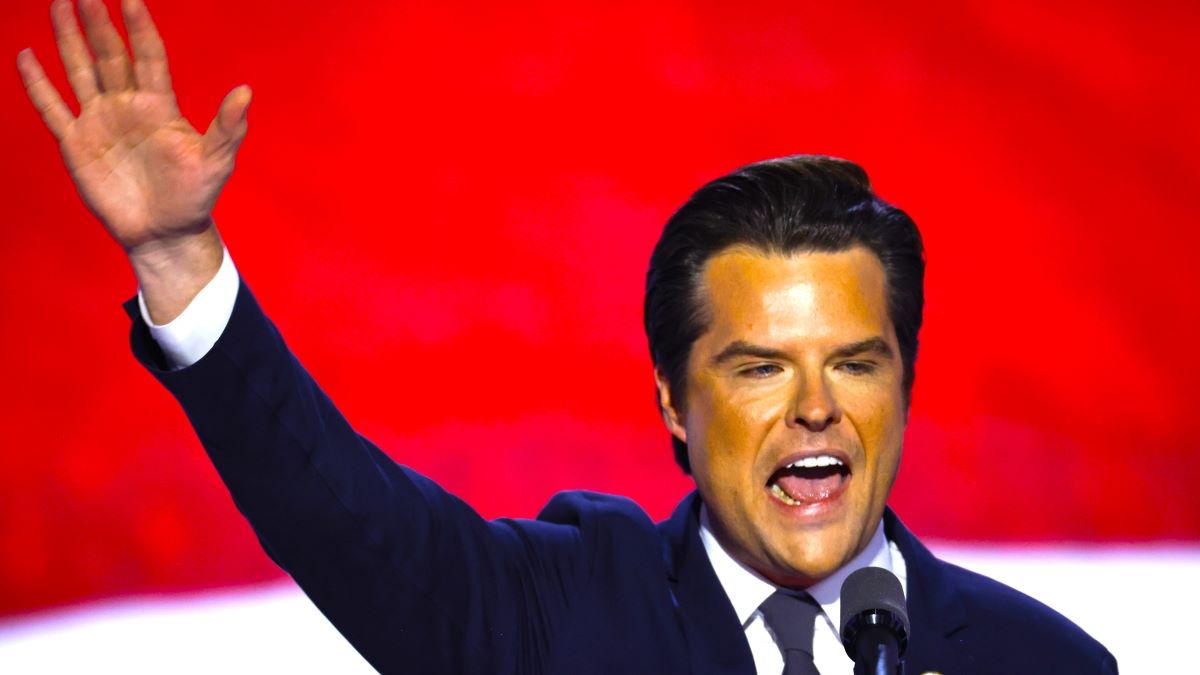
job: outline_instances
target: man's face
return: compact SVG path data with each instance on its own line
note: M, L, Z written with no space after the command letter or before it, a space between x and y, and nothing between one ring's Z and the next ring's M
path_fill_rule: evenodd
M687 442L693 477L709 512L713 533L733 556L777 584L802 588L825 578L866 547L881 517L898 468L906 416L900 352L886 303L884 270L877 257L861 246L837 253L809 252L781 255L737 247L713 256L705 267L701 290L711 320L708 330L694 343L687 367L686 401L682 408L672 405L665 391L668 427Z

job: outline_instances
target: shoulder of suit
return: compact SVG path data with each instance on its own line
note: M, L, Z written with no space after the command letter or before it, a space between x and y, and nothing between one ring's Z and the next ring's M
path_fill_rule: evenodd
M1018 656L1023 663L1030 664L1041 661L1078 665L1085 664L1094 668L1088 672L1116 672L1113 658L1106 648L1071 620L1047 605L999 581L940 560L944 581L955 587L966 611L972 635L987 635L999 638L1009 656ZM1004 659L1003 655L997 653L996 658Z
M539 521L577 528L593 569L603 569L606 575L657 578L662 575L646 573L662 569L662 555L656 526L647 513L635 502L625 497L588 491L565 491L554 495L537 517Z
M559 492L553 496L537 517L541 521L590 529L595 527L625 529L650 533L654 532L654 523L641 507L631 499L615 495L581 490Z

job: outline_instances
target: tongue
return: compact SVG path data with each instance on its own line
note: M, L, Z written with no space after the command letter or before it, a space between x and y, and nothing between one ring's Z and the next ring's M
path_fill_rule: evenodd
M789 497L796 501L803 502L816 502L829 498L840 485L843 477L839 474L835 473L828 476L817 478L808 478L793 474L780 475L775 482Z

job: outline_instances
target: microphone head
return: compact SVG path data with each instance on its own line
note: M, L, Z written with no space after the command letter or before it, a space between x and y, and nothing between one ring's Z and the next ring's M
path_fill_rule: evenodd
M898 578L888 570L876 567L864 567L850 574L843 583L840 597L842 642L851 658L855 658L854 646L857 638L865 628L877 626L893 632L896 636L901 656L906 646L909 629L909 622L904 594Z

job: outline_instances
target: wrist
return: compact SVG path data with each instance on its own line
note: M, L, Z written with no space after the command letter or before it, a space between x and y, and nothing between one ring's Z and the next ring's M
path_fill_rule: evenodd
M128 256L148 312L156 325L168 323L182 313L196 295L216 274L220 267L224 253L224 247L214 224L210 220L207 227L198 232L168 239L148 242L130 250Z

